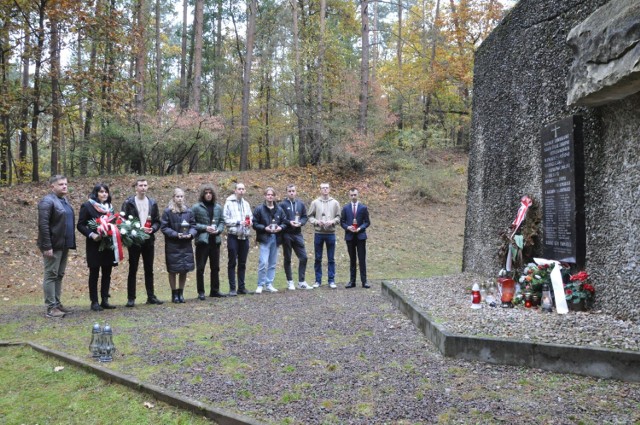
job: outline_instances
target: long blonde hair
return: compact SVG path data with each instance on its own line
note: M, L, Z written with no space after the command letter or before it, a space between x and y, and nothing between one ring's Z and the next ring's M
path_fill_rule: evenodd
M174 201L174 197L179 194L185 195L184 191L180 188L178 187L174 189L172 197L170 201L169 200L168 208L174 213L178 213L185 212L188 208L188 207L186 203L183 197L183 201L182 205L177 205Z

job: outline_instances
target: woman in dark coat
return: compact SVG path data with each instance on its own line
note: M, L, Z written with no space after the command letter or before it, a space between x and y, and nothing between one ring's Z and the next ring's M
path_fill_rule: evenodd
M108 302L112 268L117 265L114 249L106 247L100 251L100 245L103 238L110 236L100 234L97 229L89 227L91 220L99 218L107 214L113 214L109 189L106 184L99 183L94 186L87 202L83 203L80 209L77 226L77 230L86 237L86 259L89 270L89 278L88 282L91 305L91 310L96 311L117 308ZM98 280L102 271L100 292L102 303L98 304Z
M183 190L179 188L174 189L173 197L168 206L164 211L162 215L160 228L165 237L165 258L172 294L172 302L177 303L185 303L183 294L186 281L187 273L194 270L195 266L192 244L192 241L197 234L195 219L192 212L185 203ZM176 285L176 275L178 275L178 285Z

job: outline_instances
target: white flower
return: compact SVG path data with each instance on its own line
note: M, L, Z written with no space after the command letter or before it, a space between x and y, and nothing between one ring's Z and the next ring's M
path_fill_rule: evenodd
M134 225L135 228L139 228L141 227L139 222L135 222Z
M126 226L131 226L131 221L127 220L125 222Z
M132 214L131 216L130 214L128 217L129 220L132 220L133 218Z
M136 237L137 236L137 232L134 230L131 231L131 236L134 237Z
M121 235L125 235L127 233L127 229L123 228L120 230Z
M122 210L119 214L123 217L125 216L125 212L123 211Z
M539 275L535 275L533 276L537 279L541 279L541 276Z

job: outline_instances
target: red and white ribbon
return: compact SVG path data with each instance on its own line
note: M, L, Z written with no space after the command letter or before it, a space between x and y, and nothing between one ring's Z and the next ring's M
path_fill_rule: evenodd
M513 230L511 237L512 239L515 234L524 220L527 212L529 208L532 204L532 199L525 195L521 199L521 204L516 217L512 224Z
M121 234L116 224L111 222L117 218L110 214L101 216L98 223L97 233L105 237L112 237L113 248L115 256L115 263L118 263L124 258L122 241Z

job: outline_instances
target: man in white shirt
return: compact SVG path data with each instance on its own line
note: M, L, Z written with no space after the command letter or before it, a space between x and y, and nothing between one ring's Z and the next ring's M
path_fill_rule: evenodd
M239 294L248 294L245 285L245 279L246 265L249 249L249 239L253 216L249 202L243 199L246 191L244 183L236 183L234 193L227 198L223 210L223 215L227 231L228 269L228 277L230 290L228 296L235 296ZM237 267L237 280L238 288L236 292L236 265Z

